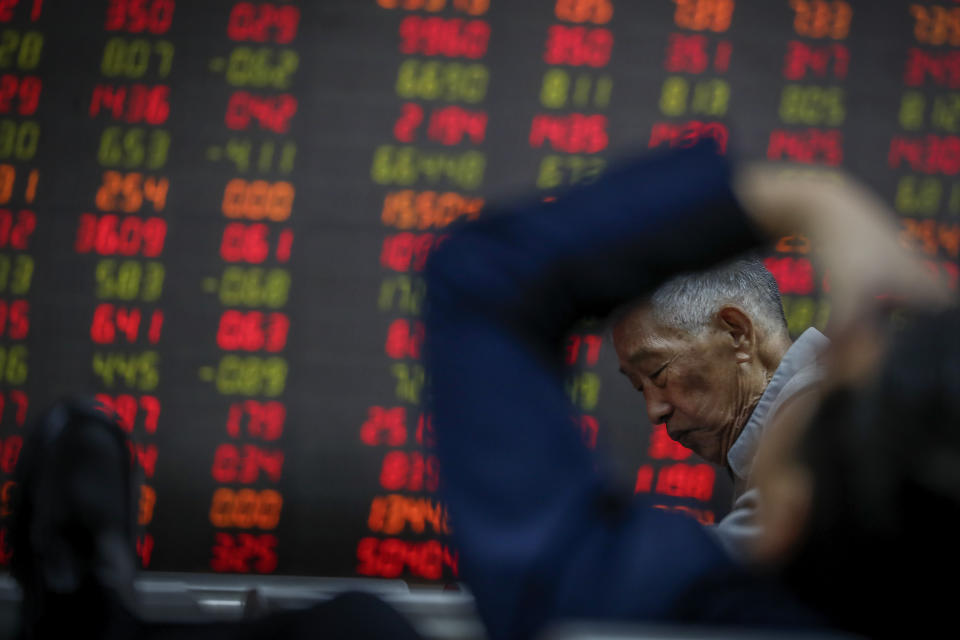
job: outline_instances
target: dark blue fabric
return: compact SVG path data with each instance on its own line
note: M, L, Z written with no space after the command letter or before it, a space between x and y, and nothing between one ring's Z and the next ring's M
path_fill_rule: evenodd
M562 340L574 321L588 314L606 314L616 305L650 290L671 274L712 264L758 245L759 239L731 192L729 165L709 145L630 161L592 185L572 189L551 203L534 202L508 210L489 212L480 220L458 229L433 255L427 267L427 364L438 453L464 579L475 594L478 608L493 638L527 638L547 621L560 617L606 616L663 621L685 591L709 574L728 572L731 563L698 523L688 517L651 508L608 481L570 423L575 411L563 390Z

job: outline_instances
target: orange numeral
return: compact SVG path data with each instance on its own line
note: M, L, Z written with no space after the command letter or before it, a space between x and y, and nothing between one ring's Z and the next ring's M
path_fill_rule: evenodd
M484 204L483 198L467 197L455 192L444 192L403 190L389 193L385 196L381 219L384 224L401 229L414 229L443 228L461 217L471 220L479 216Z
M142 483L140 492L139 509L138 524L142 526L148 524L152 521L156 499L156 491L150 486Z
M279 521L283 501L280 493L274 490L257 491L250 489L243 489L236 491L226 488L219 488L214 492L210 512L210 522L216 527L226 527L272 529L276 527Z
M146 200L153 206L154 211L160 211L164 209L169 188L169 180L164 177L157 178L149 177L144 178L143 174L136 172L124 174L116 171L105 171L103 178L103 182L96 195L95 201L98 209L102 211L121 211L127 213L133 213L140 210Z
M243 218L253 220L267 219L277 223L290 218L295 192L293 185L288 182L269 182L262 180L248 181L237 178L230 181L225 188L222 209L225 216L234 219Z
M837 40L847 37L853 13L851 6L846 1L810 0L791 0L791 6L796 14L794 22L795 31L800 35L813 38L831 38Z
M709 30L716 32L726 31L730 26L735 5L734 0L673 0L677 6L674 17L676 24L681 27L698 31Z
M555 14L558 19L578 23L590 22L596 24L606 24L613 16L613 7L610 0L557 0L555 8Z
M918 41L925 44L938 45L948 43L953 46L960 45L960 8L946 8L934 5L929 7L913 3L910 7L910 11L915 20L914 34Z

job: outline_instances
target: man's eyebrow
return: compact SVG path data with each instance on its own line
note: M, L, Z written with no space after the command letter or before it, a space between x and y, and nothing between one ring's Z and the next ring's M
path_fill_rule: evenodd
M646 359L659 357L657 352L649 350L643 349L638 349L626 359L630 363L638 363L641 361Z

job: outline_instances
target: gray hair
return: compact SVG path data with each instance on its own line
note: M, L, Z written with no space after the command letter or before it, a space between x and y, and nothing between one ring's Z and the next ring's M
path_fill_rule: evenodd
M709 324L714 314L724 305L733 304L741 308L773 335L788 332L778 285L773 276L757 258L742 258L707 271L685 274L670 279L655 291L649 301L653 316L661 324L694 333L698 333Z

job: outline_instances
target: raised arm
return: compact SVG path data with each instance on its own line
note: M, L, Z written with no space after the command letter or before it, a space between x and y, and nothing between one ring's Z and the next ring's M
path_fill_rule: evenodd
M572 189L553 203L537 203L492 213L454 233L437 251L428 264L427 359L431 403L444 484L465 580L475 593L478 607L493 638L529 637L542 623L557 617L609 616L653 620L665 618L681 593L695 580L727 566L728 561L693 519L649 508L616 490L598 471L570 421L575 412L563 391L562 339L575 321L585 315L604 315L617 305L645 293L676 272L706 267L760 243L755 223L769 233L778 233L796 222L813 224L813 199L803 206L769 188L776 179L763 171L732 180L729 165L708 146L631 161L590 186ZM732 185L746 195L752 213L742 211Z
M692 578L726 561L691 519L635 507L630 495L620 495L598 474L570 419L575 413L563 390L562 339L574 321L586 314L605 314L615 305L643 293L674 272L704 266L755 245L759 241L733 197L726 163L704 148L631 162L590 186L573 190L555 202L493 213L453 234L431 259L428 267L427 356L433 414L445 491L460 552L463 575L474 592L481 612L494 638L527 637L545 621L560 614L659 617Z

